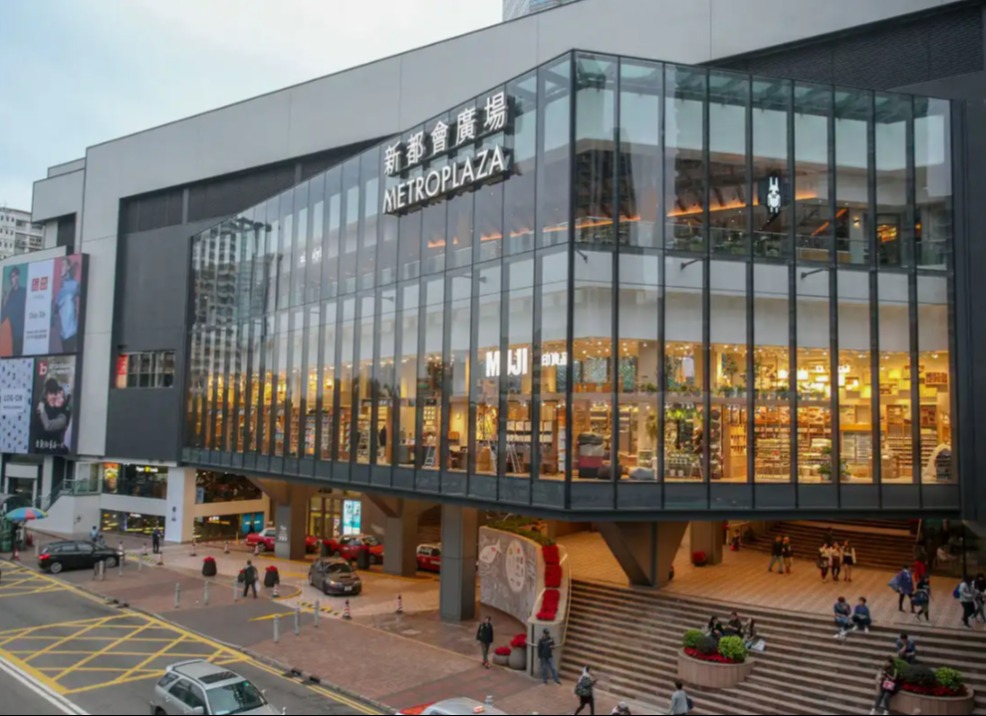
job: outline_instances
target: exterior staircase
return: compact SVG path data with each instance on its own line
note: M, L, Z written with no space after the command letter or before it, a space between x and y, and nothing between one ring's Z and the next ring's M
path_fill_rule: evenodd
M896 529L880 524L867 531L865 523L851 524L849 530L839 522L813 522L784 521L774 523L765 534L757 538L756 542L745 545L746 548L768 553L776 536L790 536L796 558L813 561L817 559L819 549L824 542L827 529L831 527L835 538L840 544L848 538L855 549L858 565L897 572L902 566L912 564L914 560L914 536L907 531L907 523L895 523Z
M677 670L677 658L684 632L691 628L703 628L712 614L724 619L736 607L743 618L756 618L758 634L767 641L766 652L752 655L758 663L750 677L736 688L712 691L685 685L695 702L695 714L868 714L875 696L875 676L884 659L892 652L897 630L877 626L868 634L852 633L845 642L833 639L836 629L830 619L825 616L770 610L701 599L687 599L604 584L573 581L571 609L561 672L574 680L589 663L600 680L600 688L624 698L654 702L665 708ZM916 626L907 628L918 644L920 662L935 668L944 664L958 669L976 692L976 714L986 714L986 640L983 633L934 629Z

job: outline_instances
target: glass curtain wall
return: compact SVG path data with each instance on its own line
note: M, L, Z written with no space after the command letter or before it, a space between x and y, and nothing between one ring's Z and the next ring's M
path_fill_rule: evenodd
M468 494L561 504L580 499L606 500L607 490L498 490L494 478L667 483L653 504L693 504L702 483L716 499L716 483L761 483L756 495L789 494L792 483L842 483L854 496L853 486L881 483L916 492L954 485L949 291L951 247L950 104L940 100L849 89L577 52L551 61L194 237L191 255L194 323L189 341L186 443L190 449L316 459L325 477L393 466L395 485L461 490L443 478L409 481L410 470L468 474ZM451 177L503 151L505 171L396 210L387 203Z

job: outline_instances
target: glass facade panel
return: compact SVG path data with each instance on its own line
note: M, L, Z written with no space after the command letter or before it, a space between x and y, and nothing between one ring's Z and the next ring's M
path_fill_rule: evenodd
M194 318L187 355L186 445L214 450L213 460L229 451L415 469L422 484L447 486L426 470L475 475L467 491L494 499L613 509L617 497L634 510L702 501L705 481L714 500L746 483L760 483L765 502L793 493L793 484L896 485L885 492L846 487L841 504L871 493L893 501L908 493L937 500L953 491L912 488L958 483L952 452L952 374L948 258L952 250L950 112L947 102L574 52L491 90L401 136L405 145L421 130L431 155L390 175L382 147L373 148L196 236L190 252ZM504 172L391 214L383 193L499 150L511 159ZM444 123L455 137L456 123L474 109L476 133L439 150L433 145ZM486 117L501 92L508 111L502 125ZM138 387L145 369L132 353ZM545 482L520 490L530 476ZM490 475L504 478L492 494Z

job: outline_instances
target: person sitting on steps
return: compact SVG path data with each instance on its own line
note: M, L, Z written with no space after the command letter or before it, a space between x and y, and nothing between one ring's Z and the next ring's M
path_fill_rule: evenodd
M868 633L872 623L872 619L869 608L865 597L859 597L858 603L854 608L852 617L853 629L860 629Z
M833 607L834 621L839 630L835 637L839 639L845 639L848 632L852 628L851 613L851 608L846 601L845 597L839 596Z

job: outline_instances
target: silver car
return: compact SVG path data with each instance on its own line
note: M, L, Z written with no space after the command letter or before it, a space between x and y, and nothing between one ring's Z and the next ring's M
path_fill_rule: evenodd
M165 675L156 683L150 705L150 711L153 716L190 715L264 714L271 715L280 713L269 705L262 691L243 677L227 669L204 660L191 660L167 666Z

